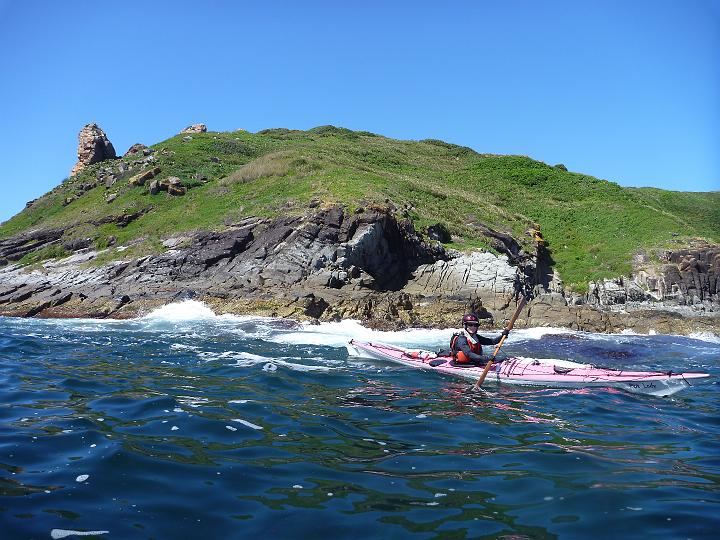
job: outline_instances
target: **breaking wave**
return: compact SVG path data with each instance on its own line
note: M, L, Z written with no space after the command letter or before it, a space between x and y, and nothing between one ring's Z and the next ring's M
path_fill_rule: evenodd
M205 303L195 300L185 300L165 305L135 319L123 320L101 319L55 319L36 321L33 327L35 331L39 329L70 328L74 331L91 333L122 330L202 335L225 334L257 338L284 345L343 347L351 339L430 349L446 347L457 328L429 329L414 328L397 331L375 330L364 326L357 320L344 320L339 322L303 323L286 319L249 315L217 314ZM652 332L646 334L638 334L629 330L614 334L600 334L555 327L515 328L506 340L506 344L529 342L555 338L624 343L628 339L663 335ZM697 332L686 336L676 336L680 338L714 344L720 343L720 336L711 332ZM24 326L23 319L15 319L10 325L19 327ZM498 336L499 330L483 332L487 336Z

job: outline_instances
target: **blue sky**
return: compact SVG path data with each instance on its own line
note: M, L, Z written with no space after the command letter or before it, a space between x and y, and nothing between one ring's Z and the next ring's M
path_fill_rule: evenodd
M327 123L403 139L437 138L490 153L520 154L629 186L648 186L687 191L720 191L720 0L490 1L285 1L243 2L219 1L0 1L0 103L2 108L0 221L5 220L64 179L75 162L78 130L87 122L98 122L121 155L132 143L154 144L200 121L216 131L278 127L306 129Z

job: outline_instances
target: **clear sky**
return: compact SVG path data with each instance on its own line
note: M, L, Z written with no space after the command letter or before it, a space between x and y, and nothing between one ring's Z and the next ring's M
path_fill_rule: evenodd
M0 0L0 183L0 222L20 211L26 202L50 190L67 176L77 157L77 134L84 124L97 121L121 155L134 143L154 144L197 122L217 131L279 127L306 129L327 123L403 139L437 138L490 153L519 154L628 186L648 186L687 191L720 191L720 0L651 0L339 1L150 1Z

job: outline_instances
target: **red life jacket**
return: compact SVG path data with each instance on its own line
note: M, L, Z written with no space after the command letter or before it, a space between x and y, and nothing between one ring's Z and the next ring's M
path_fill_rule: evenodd
M453 358L459 364L470 363L470 359L463 351L456 349L455 345L459 336L464 335L464 332L458 332L453 334L450 344L450 347ZM466 340L471 351L476 354L482 354L482 348L480 343L469 339L468 340L466 335Z

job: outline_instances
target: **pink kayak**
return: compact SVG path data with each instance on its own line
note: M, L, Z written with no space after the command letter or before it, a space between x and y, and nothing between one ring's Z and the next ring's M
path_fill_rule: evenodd
M523 385L581 388L594 387L614 387L631 392L659 396L671 395L691 385L691 381L709 377L707 373L692 372L682 373L614 370L560 359L540 359L520 357L509 357L493 366L487 376L486 382L493 382ZM485 367L463 367L455 365L450 357L438 356L428 351L414 350L378 343L368 343L351 340L347 346L348 351L351 356L396 362L407 366L441 372L474 380L478 379Z

